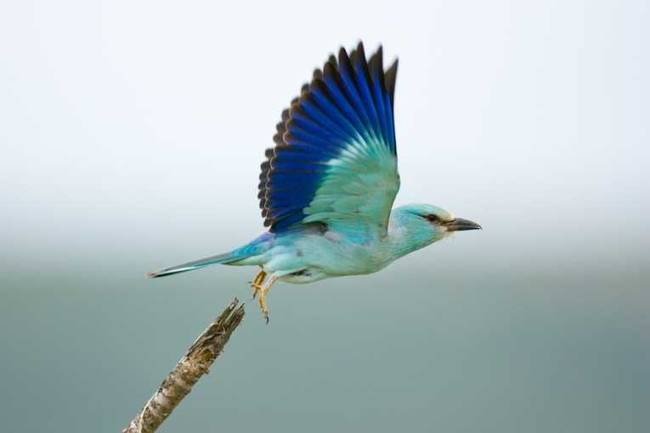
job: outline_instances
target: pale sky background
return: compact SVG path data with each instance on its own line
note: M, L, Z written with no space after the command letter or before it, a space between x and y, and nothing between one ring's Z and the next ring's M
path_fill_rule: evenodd
M351 48L362 38L369 53L382 43L386 62L400 57L396 96L396 127L402 186L397 203L429 202L481 223L484 231L459 234L367 278L322 281L310 287L278 285L270 295L272 326L265 329L251 303L246 325L214 374L171 419L167 431L251 430L280 431L392 431L399 425L410 431L476 432L553 432L646 431L650 406L650 222L650 78L650 3L646 1L569 1L231 2L101 1L5 1L0 7L0 343L4 348L0 376L14 391L0 407L0 418L10 431L117 431L139 407L197 332L234 294L248 301L245 285L254 270L221 268L159 281L143 280L145 271L232 249L263 231L256 195L258 169L281 112L319 65L341 45ZM26 416L35 400L46 406L43 416ZM76 347L84 348L72 367L64 361ZM75 408L92 401L85 418ZM77 388L63 389L74 377L81 377Z

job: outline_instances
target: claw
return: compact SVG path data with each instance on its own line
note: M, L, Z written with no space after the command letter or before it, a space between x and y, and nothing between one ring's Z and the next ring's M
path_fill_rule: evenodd
M268 281L264 282L267 274L263 271L261 271L255 278L251 285L253 292L253 299L258 298L259 305L264 319L267 325L269 322L269 312L267 304L265 299L268 292L270 288L273 284L275 282L276 278L272 276Z

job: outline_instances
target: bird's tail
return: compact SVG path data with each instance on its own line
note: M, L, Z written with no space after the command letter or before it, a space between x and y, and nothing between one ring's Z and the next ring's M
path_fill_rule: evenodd
M246 258L237 250L231 252L208 257L163 269L155 272L150 272L145 275L150 278L157 278L200 269L213 264L228 264Z

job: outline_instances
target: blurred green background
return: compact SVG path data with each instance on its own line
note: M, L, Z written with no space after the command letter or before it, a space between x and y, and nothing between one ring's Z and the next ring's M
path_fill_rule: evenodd
M128 423L193 340L235 295L247 304L247 316L211 372L164 425L161 431L365 432L647 432L650 421L649 161L648 2L405 2L251 3L83 1L3 3L0 7L0 311L0 431L13 432L116 432ZM232 249L263 231L255 197L259 165L280 113L317 65L341 44L351 47L361 37L370 52L382 41L387 60L400 55L395 116L402 187L397 203L430 202L481 223L486 230L461 234L399 261L376 275L322 281L309 286L277 285L270 292L271 324L265 325L247 287L255 269L221 267L161 280L145 280L144 272Z
M271 295L271 323L266 327L254 303L248 302L246 318L211 371L165 425L162 431L392 431L403 428L413 431L481 431L642 432L647 429L650 392L650 346L647 290L640 282L628 281L610 285L587 280L568 282L553 274L518 277L504 269L479 275L474 272L447 272L434 283L428 280L432 268L455 267L454 261L434 266L422 257L403 260L381 274L363 278L348 278L305 286L277 285ZM146 268L148 260L113 253L103 258L60 256L57 263L35 269L26 266L11 279L3 275L2 286L11 288L1 305L3 431L117 431L133 416L197 335L233 296L249 301L246 270L220 268L181 278L147 282L138 275L120 275L115 270ZM66 269L68 259L87 269L78 271ZM97 266L94 259L109 262Z

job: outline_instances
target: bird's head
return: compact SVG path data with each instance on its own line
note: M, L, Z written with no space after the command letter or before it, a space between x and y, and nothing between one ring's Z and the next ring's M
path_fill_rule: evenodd
M391 218L396 230L402 234L405 238L409 238L416 248L420 248L434 242L442 239L456 232L461 231L474 230L483 228L478 224L469 220L455 217L453 214L441 208L426 204L410 204L394 209Z

